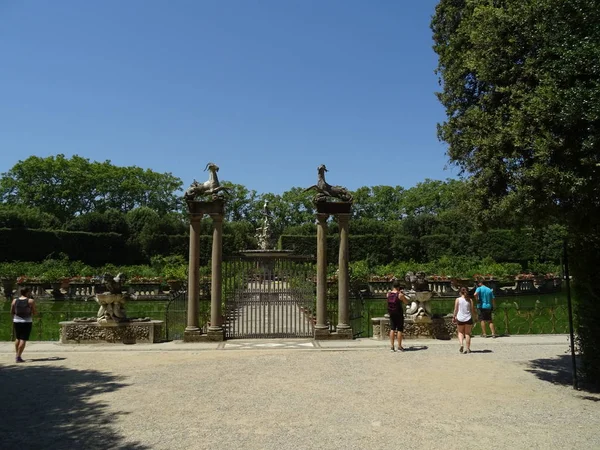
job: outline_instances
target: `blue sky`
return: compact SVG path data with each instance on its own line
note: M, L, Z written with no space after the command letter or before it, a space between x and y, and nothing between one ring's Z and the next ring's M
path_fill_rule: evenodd
M195 178L205 180L204 165L211 160L220 166L220 177L262 192L280 193L294 186L308 187L316 181L316 166L327 164L329 182L353 188L383 184L410 187L426 178L443 179L456 176L457 170L444 169L447 163L446 148L436 137L436 125L445 115L433 92L439 89L429 24L436 0L101 0L0 0L0 53L3 59L0 74L0 172L6 172L18 161L33 155L77 154L92 160L110 160L117 166L135 165L161 172L171 172L187 185Z

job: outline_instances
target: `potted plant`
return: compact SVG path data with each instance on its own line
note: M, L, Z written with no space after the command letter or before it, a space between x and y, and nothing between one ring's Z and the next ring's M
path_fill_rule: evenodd
M12 297L19 272L19 266L15 263L0 263L0 281L2 284L3 293L7 299L13 298Z
M171 291L176 291L182 288L184 282L187 278L187 269L185 265L181 264L179 265L169 265L164 268L163 272Z

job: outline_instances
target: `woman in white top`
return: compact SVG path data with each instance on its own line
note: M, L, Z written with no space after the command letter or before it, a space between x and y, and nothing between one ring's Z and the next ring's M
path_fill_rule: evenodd
M459 352L462 353L471 353L470 347L471 341L471 331L473 323L473 319L472 315L474 310L473 302L471 298L469 298L467 289L463 286L460 290L460 297L456 298L453 317L453 321L457 324L460 347ZM466 341L466 350L463 345L463 340Z

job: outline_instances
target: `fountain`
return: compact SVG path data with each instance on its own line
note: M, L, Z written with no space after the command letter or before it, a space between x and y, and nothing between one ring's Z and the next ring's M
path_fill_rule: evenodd
M405 277L406 287L404 293L411 303L406 307L405 316L405 325L403 335L408 338L417 337L448 339L455 333L455 326L452 322L452 313L443 317L434 317L432 313L430 302L433 292L429 290L429 286L424 272L408 272ZM383 339L387 339L389 332L389 319L386 314L386 317L380 317L372 318L373 334L373 338Z
M122 289L125 281L125 276L120 273L115 277L109 274L104 274L103 280L107 292L99 293L92 297L100 306L96 317L82 318L74 318L73 321L60 322L61 330L61 343L152 343L161 341L163 321L153 320L149 318L127 318L125 310L125 301L130 298L129 294Z

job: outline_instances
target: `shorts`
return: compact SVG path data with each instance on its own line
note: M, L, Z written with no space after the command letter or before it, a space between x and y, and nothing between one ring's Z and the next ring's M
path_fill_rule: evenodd
M463 322L464 321L457 321L457 324L460 325L473 325L473 320L471 319L468 320Z
M479 320L482 321L491 322L493 321L492 316L492 310L490 309L480 309L479 312Z
M32 330L32 322L13 322L14 327L15 339L28 341Z
M394 314L390 314L390 331L396 331L403 332L404 328L404 317L403 313L396 313Z

